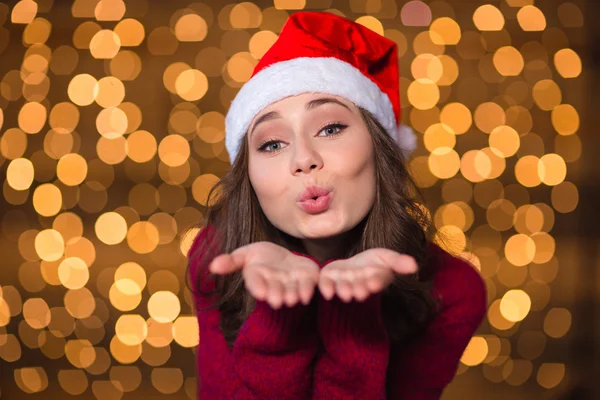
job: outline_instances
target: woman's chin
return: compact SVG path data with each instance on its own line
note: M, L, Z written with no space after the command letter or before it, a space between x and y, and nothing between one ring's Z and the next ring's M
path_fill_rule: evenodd
M315 216L307 221L299 225L300 229L300 233L304 238L309 239L326 238L336 236L344 232L343 223L339 218L325 215Z

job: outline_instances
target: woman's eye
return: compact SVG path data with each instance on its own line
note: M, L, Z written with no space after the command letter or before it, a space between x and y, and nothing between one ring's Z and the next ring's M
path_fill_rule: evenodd
M258 149L259 152L276 153L282 149L282 142L278 140L269 140L261 145ZM325 137L331 137L340 134L343 129L347 127L346 125L335 123L326 126L319 131L319 134L325 131Z
M339 134L346 126L347 125L337 124L332 124L323 128L320 132L325 132L327 136L331 136Z
M260 146L258 150L260 151L267 152L276 152L280 150L281 150L281 142L272 140L265 143L261 146Z

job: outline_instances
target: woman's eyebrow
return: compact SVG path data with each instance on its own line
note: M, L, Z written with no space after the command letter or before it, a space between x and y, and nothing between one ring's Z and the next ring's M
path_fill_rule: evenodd
M305 106L305 110L309 111L314 109L325 104L332 103L337 104L351 111L349 107L335 98L328 97L324 97L309 101ZM271 120L281 118L281 115L276 111L271 111L259 117L252 128L250 133L250 137L260 123Z
M274 111L271 111L259 117L255 123L250 133L250 137L251 137L253 132L255 131L257 126L261 123L270 120L281 118L281 116L278 112Z
M311 110L325 104L332 103L342 106L350 111L351 111L349 107L340 101L334 98L328 97L323 97L325 98L320 98L309 101L305 106L306 110L310 111Z

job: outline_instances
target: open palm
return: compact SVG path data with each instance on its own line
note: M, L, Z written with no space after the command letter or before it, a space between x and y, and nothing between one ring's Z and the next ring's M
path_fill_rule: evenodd
M275 309L280 308L283 302L289 307L301 302L306 305L310 302L317 284L319 275L319 266L313 261L308 258L296 255L284 248L273 243L264 241L265 242L257 242L238 248L231 253L217 256L211 263L209 268L212 273L219 274L229 274L241 269L246 287L252 296L259 300L265 300Z
M400 274L411 274L417 272L418 268L417 264L413 257L385 248L376 248L367 250L347 259L333 261L321 269L318 286L323 297L329 300L336 294L345 302L349 302L354 298L359 301L363 301L370 295L381 291L393 281L395 273Z

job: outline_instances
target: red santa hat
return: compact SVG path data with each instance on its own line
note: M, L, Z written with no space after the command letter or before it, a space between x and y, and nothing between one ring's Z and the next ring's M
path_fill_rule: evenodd
M296 12L289 17L277 40L257 64L250 79L244 84L232 102L226 117L226 146L232 164L238 153L241 142L255 116L267 106L287 97L304 93L322 93L340 96L371 112L406 154L415 149L416 139L411 129L400 125L400 106L397 46L394 42L357 23L331 13L321 12Z

